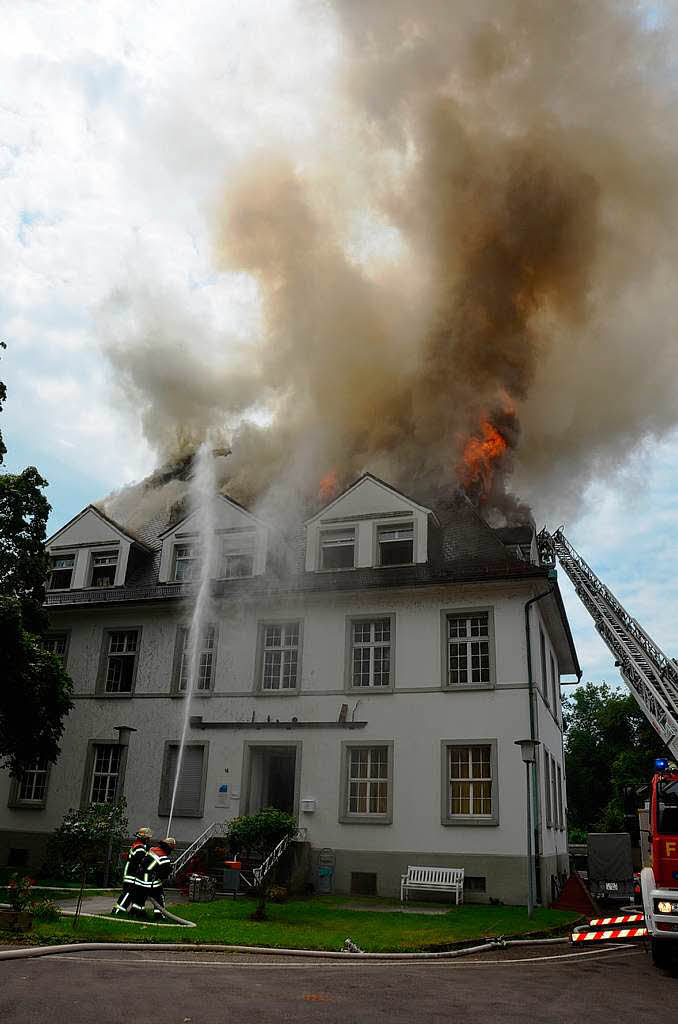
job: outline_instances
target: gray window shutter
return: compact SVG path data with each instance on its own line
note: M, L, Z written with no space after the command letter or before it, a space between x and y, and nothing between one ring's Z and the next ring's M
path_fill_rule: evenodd
M174 809L174 814L178 816L187 815L200 816L201 808L204 748L200 746L187 746L184 750ZM166 766L161 791L161 813L169 813L176 769L178 750L178 746L172 746L167 749Z

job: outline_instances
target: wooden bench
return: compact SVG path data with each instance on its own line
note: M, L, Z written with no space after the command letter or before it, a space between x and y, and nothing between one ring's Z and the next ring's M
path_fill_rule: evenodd
M408 891L447 892L454 892L456 905L463 903L464 869L457 868L437 867L410 865L406 874L401 876L401 901L408 899Z

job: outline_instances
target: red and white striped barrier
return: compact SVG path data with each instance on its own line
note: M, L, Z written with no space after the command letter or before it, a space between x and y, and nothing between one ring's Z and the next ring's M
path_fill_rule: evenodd
M647 929L643 926L637 927L575 932L571 935L572 942L587 941L597 941L641 938L647 936Z
M593 919L589 920L589 926L617 924L628 924L628 923L644 921L644 914L640 913L605 918Z

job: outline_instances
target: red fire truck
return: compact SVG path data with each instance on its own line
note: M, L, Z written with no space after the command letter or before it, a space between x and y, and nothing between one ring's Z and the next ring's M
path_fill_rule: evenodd
M643 912L593 920L573 933L573 941L597 941L607 939L650 939L653 959L657 966L667 966L678 954L678 767L678 662L665 654L574 549L560 529L551 535L545 528L538 537L542 563L555 565L556 557L571 580L580 599L592 616L596 629L615 658L615 663L639 706L674 760L661 757L656 759L650 794L649 831L651 865L641 870L640 885Z
M667 966L678 952L678 771L669 771L666 759L657 759L657 772L653 777L651 785L649 822L652 865L643 868L641 872L641 895L646 929L651 941L653 960L657 966Z

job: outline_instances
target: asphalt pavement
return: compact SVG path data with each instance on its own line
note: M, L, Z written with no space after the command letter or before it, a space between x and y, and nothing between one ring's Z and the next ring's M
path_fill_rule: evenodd
M253 1024L272 1021L317 1022L401 1022L411 1024L460 1020L467 1024L603 1024L649 1019L655 1024L674 1024L678 1018L678 978L656 971L642 946L577 950L563 945L518 947L452 961L423 962L329 962L251 955L188 952L104 950L0 962L0 1020L5 1024L93 1024L127 1024L134 1018L171 1024L223 1024L231 1021Z

